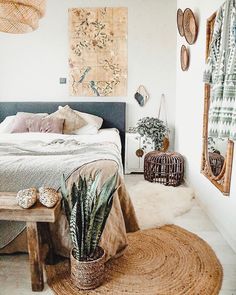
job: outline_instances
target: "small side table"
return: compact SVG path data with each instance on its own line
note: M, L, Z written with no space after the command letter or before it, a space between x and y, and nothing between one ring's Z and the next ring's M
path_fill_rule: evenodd
M138 173L143 173L144 171L144 158L145 154L146 154L154 149L154 145L153 143L149 144L145 143L144 145L144 141L140 134L136 133L132 133L126 132L126 154L125 159L126 157L125 168L125 174ZM145 146L145 149L142 148Z
M61 204L60 200L53 208L47 208L42 205L38 202L30 209L24 209L19 206L16 201L16 193L0 193L0 220L21 221L26 222L27 232L27 238L31 276L32 291L42 291L44 287L43 270L44 256L44 252L48 252L48 259L53 260L53 246L50 235L49 228L49 223L54 223L56 220L61 209Z

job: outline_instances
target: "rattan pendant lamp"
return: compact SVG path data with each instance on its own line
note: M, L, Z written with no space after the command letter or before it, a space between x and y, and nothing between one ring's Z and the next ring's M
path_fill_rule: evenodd
M39 24L39 20L44 16L45 12L46 4L46 0L0 0L0 31L8 33L19 34L31 32L37 29Z

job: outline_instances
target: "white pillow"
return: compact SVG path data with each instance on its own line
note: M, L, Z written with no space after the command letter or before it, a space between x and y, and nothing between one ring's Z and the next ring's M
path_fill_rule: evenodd
M7 116L0 125L0 133L11 133L11 131L15 117L16 116Z
M96 126L89 124L88 124L85 126L80 128L80 129L73 131L73 134L78 135L94 135L98 133L98 128Z
M87 122L87 124L95 126L98 130L100 129L103 123L103 119L102 118L91 114L80 112L76 110L72 110L74 111L82 118ZM67 104L65 107L59 106L58 110L65 108L70 108Z

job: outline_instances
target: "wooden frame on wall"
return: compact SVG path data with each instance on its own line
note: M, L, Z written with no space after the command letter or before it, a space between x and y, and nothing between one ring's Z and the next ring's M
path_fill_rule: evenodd
M225 196L229 196L230 192L231 181L233 158L234 146L234 142L228 139L227 151L225 159L224 165L221 172L218 176L214 176L212 169L210 165L208 154L208 117L210 102L211 88L209 84L205 84L204 99L204 107L203 130L203 145L202 160L201 173L207 177ZM212 38L216 16L216 12L207 20L206 41L206 60L209 55L209 49Z

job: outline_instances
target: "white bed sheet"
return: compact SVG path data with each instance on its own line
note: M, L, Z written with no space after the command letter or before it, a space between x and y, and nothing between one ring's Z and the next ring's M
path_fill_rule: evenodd
M115 144L118 148L121 153L121 142L119 132L117 129L113 128L109 128L107 129L100 129L97 134L93 135L70 135L50 133L8 133L0 134L0 142L3 143L18 143L16 144L22 143L27 144L27 141L41 141L45 143L49 143L54 140L59 139L66 139L79 141L81 143L89 143L87 144L96 143L101 143L110 142Z

